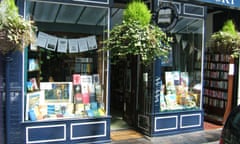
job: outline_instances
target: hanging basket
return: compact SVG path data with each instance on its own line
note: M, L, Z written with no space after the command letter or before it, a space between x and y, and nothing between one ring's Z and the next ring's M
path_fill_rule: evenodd
M0 53L4 55L10 52L11 51L12 51L16 50L20 47L17 45L7 37L7 30L3 29L1 30L0 31Z

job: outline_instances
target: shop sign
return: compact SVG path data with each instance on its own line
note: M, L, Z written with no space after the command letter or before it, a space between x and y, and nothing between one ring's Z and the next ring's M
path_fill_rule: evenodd
M178 14L176 6L174 4L166 2L161 2L158 8L158 10L157 8L155 15L156 13L155 21L158 26L164 31L168 31L172 29L176 24L178 19Z
M80 2L81 3L85 3L100 4L106 5L110 4L110 0L41 0L41 2L47 2L62 3L66 3L75 4L76 2L76 4ZM31 0L34 1L39 1L37 0Z
M240 8L240 0L199 0L199 1L208 3L220 5L233 7L238 8Z
M73 1L86 2L94 3L105 4L109 4L109 0L75 0Z

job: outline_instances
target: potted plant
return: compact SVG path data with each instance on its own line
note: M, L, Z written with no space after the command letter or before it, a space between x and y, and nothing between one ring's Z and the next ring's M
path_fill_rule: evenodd
M110 59L114 62L120 59L124 59L130 55L136 56L140 56L141 62L146 65L150 64L152 62L159 57L167 57L170 49L170 42L172 41L171 37L168 37L166 33L165 33L157 26L151 23L151 18L152 16L145 3L140 1L131 1L127 6L123 13L123 20L122 24L115 26L110 32L110 37L104 41L105 46L102 50L110 51Z
M19 15L17 6L15 4L14 0L2 0L0 3L0 53L4 55L11 51L17 50L21 50L31 43L32 43L36 40L35 35L36 28L33 24L33 22L29 20L25 20L22 16Z
M208 50L211 52L219 53L223 53L230 54L234 57L238 57L240 53L240 36L237 30L236 29L234 24L232 20L227 20L224 24L221 30L212 34L210 39L209 42Z

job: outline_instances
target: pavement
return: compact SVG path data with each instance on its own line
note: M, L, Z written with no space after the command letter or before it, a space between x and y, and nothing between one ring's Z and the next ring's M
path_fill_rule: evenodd
M134 139L130 139L117 141L112 141L111 144L219 144L219 141L221 133L222 128L217 128L219 129L204 130L195 132L185 133L173 135L165 136L153 137L149 137L145 136L141 138Z

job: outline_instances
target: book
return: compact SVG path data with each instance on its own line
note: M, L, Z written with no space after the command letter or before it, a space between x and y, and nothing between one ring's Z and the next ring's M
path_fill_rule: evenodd
M39 70L39 64L38 59L32 58L31 57L28 61L29 64L27 65L29 65L28 70L29 71L34 71Z
M79 85L81 82L81 75L79 74L73 74L73 85Z
M38 120L37 119L37 118L33 109L32 109L28 112L29 116L29 120L34 121Z
M34 91L39 89L36 78L34 77L35 78L31 78L30 81L32 85L31 84L32 88L30 88Z

